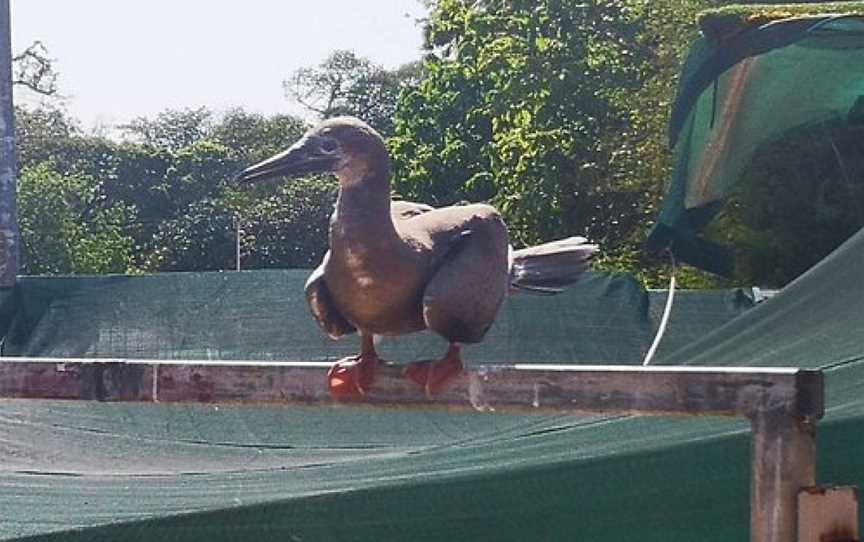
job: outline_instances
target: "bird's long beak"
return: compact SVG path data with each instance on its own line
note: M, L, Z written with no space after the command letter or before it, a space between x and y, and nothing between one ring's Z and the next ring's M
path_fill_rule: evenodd
M279 176L295 177L307 174L324 172L332 170L338 160L335 156L322 153L318 147L311 142L310 138L304 137L288 149L265 160L247 168L238 175L237 181L241 183L251 183Z

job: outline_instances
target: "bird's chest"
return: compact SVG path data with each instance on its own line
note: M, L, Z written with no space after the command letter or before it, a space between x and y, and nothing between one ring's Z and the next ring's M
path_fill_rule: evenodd
M325 279L336 304L349 320L360 328L381 334L403 332L407 329L414 330L422 318L420 304L422 296L422 285L417 274L417 268L398 251L386 247L366 246L355 243L341 243L337 241L331 243L331 258L325 270Z
M366 296L372 296L382 293L388 289L388 276L392 277L386 257L376 257L364 248L353 246L348 246L335 251L333 265L333 274L338 274L341 289L345 289L351 292L362 293Z

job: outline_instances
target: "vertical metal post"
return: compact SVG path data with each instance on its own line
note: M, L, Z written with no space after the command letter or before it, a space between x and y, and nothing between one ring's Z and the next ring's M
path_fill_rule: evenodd
M0 287L9 287L14 286L19 267L19 233L17 221L16 153L15 142L13 98L10 10L9 0L0 0Z
M788 412L757 412L751 419L753 432L752 439L751 535L751 542L797 542L798 494L802 488L815 486L815 425L812 420L792 417Z
M236 271L241 271L241 225L240 216L236 213L234 217L235 235L235 253Z

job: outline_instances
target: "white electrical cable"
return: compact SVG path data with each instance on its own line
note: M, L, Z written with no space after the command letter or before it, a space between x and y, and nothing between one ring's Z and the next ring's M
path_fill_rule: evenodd
M153 373L152 382L152 388L151 392L152 396L152 400L154 403L159 402L158 398L158 394L159 364L152 364L152 375Z
M642 363L643 366L647 366L651 362L662 339L664 334L671 314L676 286L676 266L674 256L670 251L671 266L669 287L666 303L659 327L651 346L648 351Z

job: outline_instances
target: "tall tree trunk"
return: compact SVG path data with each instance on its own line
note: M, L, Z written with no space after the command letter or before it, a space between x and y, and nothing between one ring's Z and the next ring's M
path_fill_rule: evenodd
M16 187L16 165L12 78L12 62L9 0L0 0L0 287L9 287L14 286L19 267L20 235L17 222Z

